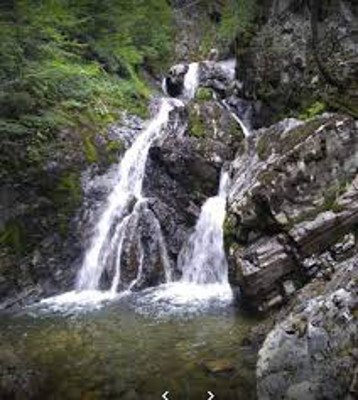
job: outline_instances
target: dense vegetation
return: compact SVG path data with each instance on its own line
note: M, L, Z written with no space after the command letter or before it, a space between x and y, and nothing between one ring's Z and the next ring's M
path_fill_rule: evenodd
M106 0L100 2L93 0L8 0L1 2L0 58L0 132L3 141L4 136L14 138L39 132L43 135L47 135L59 126L86 123L92 125L110 121L118 107L142 112L143 102L149 93L145 83L140 78L141 66L156 72L168 58L170 53L170 9L165 0Z
M73 212L81 202L80 176L82 167L82 160L90 164L98 161L98 150L95 139L98 134L106 136L106 126L119 118L118 111L124 109L137 114L145 114L150 90L143 76L144 71L153 75L157 74L170 63L172 36L171 8L165 0L7 0L2 0L0 6L0 178L5 188L7 199L16 198L18 207L14 206L12 215L5 215L0 224L0 243L23 254L51 231L65 232ZM120 145L106 140L106 157L109 161ZM54 161L57 166L50 174L46 166ZM37 225L33 219L44 222Z

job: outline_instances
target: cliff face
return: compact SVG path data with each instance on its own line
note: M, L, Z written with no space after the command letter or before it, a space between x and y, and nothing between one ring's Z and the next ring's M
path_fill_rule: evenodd
M237 280L242 283L244 297L259 308L265 308L281 302L312 277L331 275L340 261L356 251L355 232L358 220L357 207L357 123L352 119L343 115L327 114L305 122L287 120L256 132L249 142L244 152L234 162L234 182L229 201L229 215L226 228L228 245L233 267L233 281Z
M297 115L313 112L314 108L343 110L357 117L357 86L356 82L357 66L356 58L357 50L357 4L349 1L273 1L267 13L267 19L256 33L248 46L242 47L239 37L237 41L239 66L238 79L243 83L242 96L264 102L272 110L271 120L278 120L287 115Z

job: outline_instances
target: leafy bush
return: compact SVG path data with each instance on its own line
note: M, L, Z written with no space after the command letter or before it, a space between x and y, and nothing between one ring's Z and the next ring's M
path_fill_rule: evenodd
M140 70L144 67L156 71L165 65L164 59L169 61L171 45L171 19L170 8L165 0L132 1L122 0L105 0L101 2L93 0L80 0L75 2L71 0L3 0L0 8L0 107L2 126L10 128L7 134L11 136L13 132L10 126L16 119L21 126L24 116L35 115L40 119L45 117L51 111L59 125L76 120L79 113L92 117L91 121L99 124L108 122L107 116L121 108L142 112L150 91L140 77ZM23 134L31 134L34 130L26 129Z
M326 104L320 101L316 101L304 110L299 116L300 119L305 120L312 118L318 115L323 113L327 108Z

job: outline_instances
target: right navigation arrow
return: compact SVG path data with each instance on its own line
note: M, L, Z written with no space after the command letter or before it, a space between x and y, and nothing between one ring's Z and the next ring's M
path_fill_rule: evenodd
M207 400L211 400L216 396L210 391L207 392L209 396Z

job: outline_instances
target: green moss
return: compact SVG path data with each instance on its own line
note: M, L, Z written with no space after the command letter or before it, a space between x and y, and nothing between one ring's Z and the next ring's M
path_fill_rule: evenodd
M189 117L188 121L189 127L189 134L197 138L201 138L205 137L206 131L204 121L199 108L194 106L194 107L190 108L189 113Z
M261 160L263 160L267 159L270 153L269 145L269 141L267 137L264 135L262 135L259 139L257 143L256 150L258 155Z
M118 161L118 157L119 155L124 149L123 143L118 140L109 140L107 143L106 149L106 153L107 159L109 163L114 163Z
M233 216L227 216L224 222L223 230L224 238L224 242L226 249L228 249L233 246L236 242L238 233L236 228L235 219Z
M195 98L196 100L201 101L208 101L212 100L213 94L213 93L212 89L208 88L199 88L196 93Z
M25 251L26 247L25 235L23 226L21 222L15 219L11 219L13 220L8 221L3 229L0 233L0 245L9 247L14 253L21 254Z
M93 143L91 136L87 135L85 137L83 141L83 148L86 159L88 163L93 164L91 163L96 163L98 160L98 155L97 150L94 144Z
M302 142L307 138L313 134L322 124L322 119L317 119L319 120L315 120L305 123L305 124L294 129L287 135L283 141L282 146L284 152L289 151L298 144Z
M303 110L299 116L299 119L306 120L310 119L314 117L323 113L327 109L327 105L324 102L320 101L315 101L314 103L310 104L307 108Z
M60 233L65 236L67 234L68 228L69 223L77 207L81 204L82 198L82 190L80 178L80 174L78 172L66 171L60 178L52 194L52 196L55 206L57 209L57 221Z
M326 101L331 109L340 112L342 112L351 116L354 118L358 118L358 102L357 97L347 95L345 96L331 95L326 97Z
M234 118L231 118L230 120L229 131L231 135L235 136L235 138L242 139L244 139L244 134L241 127Z
M109 140L107 143L107 148L106 146L107 152L112 153L116 153L124 149L123 144L123 143L118 140Z
M344 179L341 183L334 184L331 186L325 191L323 205L322 203L321 210L324 211L333 211L334 213L338 213L344 210L344 207L338 204L337 202L337 198L342 194L345 192L346 185L346 181Z
M277 176L277 172L276 174L275 171L270 170L266 170L262 172L261 172L258 177L258 181L267 187L267 186L272 185L272 184Z

